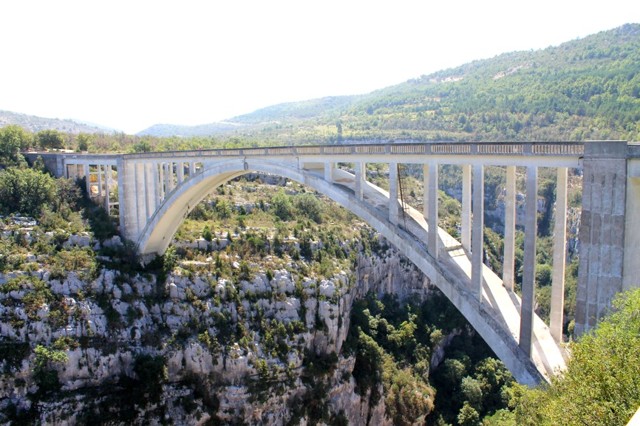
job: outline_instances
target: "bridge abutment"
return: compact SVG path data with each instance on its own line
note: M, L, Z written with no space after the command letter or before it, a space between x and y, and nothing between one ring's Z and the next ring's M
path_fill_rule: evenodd
M623 141L594 142L585 143L583 167L583 184L582 207L580 230L580 258L575 322L575 333L579 335L594 327L599 319L608 311L615 294L623 290L626 208L627 164L627 143Z

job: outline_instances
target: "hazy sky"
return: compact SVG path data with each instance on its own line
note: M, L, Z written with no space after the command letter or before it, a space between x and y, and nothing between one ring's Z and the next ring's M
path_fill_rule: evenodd
M48 117L83 120L134 133L156 123L199 124L218 121L278 103L327 96L365 93L439 70L510 51L540 49L640 20L640 2L633 0L541 0L525 2L494 0L421 0L340 0L307 1L301 0L170 1L4 0L0 2L0 109Z

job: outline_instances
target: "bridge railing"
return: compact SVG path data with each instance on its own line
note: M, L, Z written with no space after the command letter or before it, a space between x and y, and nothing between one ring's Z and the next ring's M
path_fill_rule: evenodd
M378 155L383 154L406 155L522 155L548 156L582 156L584 152L584 142L447 142L405 143L369 143L329 145L285 146L278 147L218 149L212 149L126 154L124 156L131 159L147 159L173 157L203 157L277 156L346 155L355 154Z

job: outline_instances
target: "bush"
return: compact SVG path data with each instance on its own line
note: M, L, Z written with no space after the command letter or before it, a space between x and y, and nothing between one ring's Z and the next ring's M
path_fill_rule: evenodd
M58 374L54 367L58 365L66 363L68 359L67 354L63 351L50 349L39 344L34 350L35 356L33 373L35 381L39 388L39 391L44 393L59 390L61 385L60 384Z
M295 206L299 214L306 216L310 219L319 224L322 223L322 205L316 195L308 193L300 195L295 198Z
M287 221L292 219L294 215L294 209L289 196L287 195L281 190L272 198L271 203L271 207L273 214L283 221Z
M162 384L168 380L168 371L165 358L161 355L156 356L149 354L138 354L135 358L133 368L139 383L145 392L149 394L149 398L153 401L159 401L162 391Z

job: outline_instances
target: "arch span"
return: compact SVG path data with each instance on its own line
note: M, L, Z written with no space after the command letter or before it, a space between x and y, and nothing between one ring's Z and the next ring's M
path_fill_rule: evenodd
M422 241L427 241L425 228L410 216L407 228L420 231L411 233L390 222L385 212L364 201L358 200L353 192L342 185L329 182L320 174L300 168L295 163L275 162L259 159L237 159L205 165L204 170L178 186L171 192L149 220L136 242L141 254L164 253L173 236L188 213L216 187L236 177L252 172L260 172L283 176L308 186L330 198L362 219L382 235L419 268L449 299L466 318L508 368L520 383L535 384L549 377L553 372L544 361L544 350L534 345L534 360L530 359L518 345L517 338L506 324L508 318L500 316L491 303L492 294L487 288L488 300L480 300L469 290L464 274L456 273L454 263L444 263L428 254ZM543 325L535 333L539 339L544 330ZM378 187L368 184L370 191L379 191ZM351 176L343 172L346 177Z

